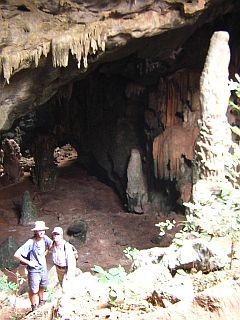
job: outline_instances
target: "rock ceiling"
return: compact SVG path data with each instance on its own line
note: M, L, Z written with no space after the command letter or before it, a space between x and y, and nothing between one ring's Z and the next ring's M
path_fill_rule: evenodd
M240 10L237 1L197 0L187 1L179 0L155 1L151 0L143 1L138 0L114 1L74 1L69 0L51 1L6 0L0 2L0 33L1 37L0 50L1 95L0 100L1 115L0 124L1 130L9 130L14 120L47 101L57 93L59 87L71 81L85 76L99 64L124 58L134 53L137 58L163 60L180 52L184 44L195 31L204 24L228 13Z

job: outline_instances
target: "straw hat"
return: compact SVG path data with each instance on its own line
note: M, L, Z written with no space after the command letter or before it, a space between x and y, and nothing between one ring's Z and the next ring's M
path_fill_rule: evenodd
M44 221L36 221L35 223L35 227L32 229L30 230L34 231L38 231L50 229L47 227L46 226Z

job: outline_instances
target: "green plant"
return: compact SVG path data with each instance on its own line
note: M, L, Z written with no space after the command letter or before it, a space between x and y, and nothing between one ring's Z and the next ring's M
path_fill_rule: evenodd
M175 220L170 221L170 220L167 219L165 222L160 222L157 224L154 225L160 228L159 236L163 236L165 235L167 230L170 230L175 226L176 222Z
M5 275L4 275L0 277L0 290L7 292L14 292L14 293L18 290L19 286L18 284L10 281L8 281L8 277Z
M172 244L176 246L177 247L181 247L183 244L185 237L185 232L182 230L180 230L180 231L176 233L173 240L172 239Z
M196 209L196 212L186 214L186 219L178 224L183 226L181 230L175 234L174 238L172 242L176 247L180 247L182 246L184 241L187 237L190 238L196 238L198 237L205 238L209 236L207 232L200 227L199 222L199 217ZM184 204L192 208L195 206L191 203Z
M127 274L124 268L120 265L117 267L112 268L108 270L104 270L102 267L95 265L91 270L98 274L99 278L98 280L100 283L107 284L109 289L108 295L109 297L109 301L108 301L111 306L115 306L117 305L117 301L120 296L123 296L123 292L121 286Z
M117 305L117 301L119 293L118 290L117 290L114 288L110 286L109 288L109 292L108 294L109 298L109 302L112 306L116 306Z
M127 274L124 268L120 265L117 267L112 268L108 270L104 270L101 266L94 265L94 267L90 269L92 270L92 271L98 274L100 283L113 283L117 284L122 283Z
M129 260L133 262L135 259L136 261L137 256L138 256L140 251L138 249L130 247L128 247L123 250L123 251L125 255Z
M232 78L229 82L229 87L230 91L234 91L235 95L239 98L240 98L240 76L237 74L235 74L235 77L237 81L233 81ZM240 111L240 106L232 101L231 99L229 102L229 106L238 111Z
M55 288L49 287L47 287L48 301L52 302L55 298L56 296L56 292Z

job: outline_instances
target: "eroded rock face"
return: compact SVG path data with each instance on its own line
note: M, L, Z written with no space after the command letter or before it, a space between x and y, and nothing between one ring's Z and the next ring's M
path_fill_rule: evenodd
M35 144L36 132L41 131L54 136L57 147L69 143L77 150L80 162L91 172L115 188L125 205L127 203L127 167L132 148L140 150L143 161L143 174L146 178L147 187L152 199L166 199L157 206L163 210L171 203L190 201L192 189L192 166L194 151L193 147L199 132L198 122L202 115L199 100L199 81L211 37L214 31L220 28L230 30L230 49L233 49L232 70L236 70L238 48L237 41L240 5L233 0L205 1L149 1L92 1L6 1L0 4L0 34L2 38L0 53L1 92L0 99L0 124L1 140L6 137L8 130L21 132L21 152ZM33 123L28 127L26 116L32 114ZM48 170L43 169L40 176L49 178ZM51 179L55 181L54 172ZM49 160L47 166L51 168Z
M182 44L204 19L205 12L208 12L208 20L218 15L221 6L221 13L232 11L235 1L199 1L187 4L183 1L149 1L94 1L90 3L86 1L33 1L6 1L0 6L1 20L1 36L0 71L2 75L1 84L2 88L1 105L2 114L0 128L8 130L15 119L44 103L55 94L60 86L80 76L87 71L88 65L117 59L137 52L143 57L157 57L163 59L171 55L174 57L179 51ZM150 41L151 48L141 43L140 38L145 39L162 34L161 45L152 39ZM163 35L167 32L186 26L185 30L177 36L173 34L171 42ZM67 72L59 67L68 67ZM215 8L211 7L214 2Z

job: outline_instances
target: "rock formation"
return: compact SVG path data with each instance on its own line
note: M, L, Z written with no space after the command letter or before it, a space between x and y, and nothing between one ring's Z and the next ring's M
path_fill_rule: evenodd
M37 220L38 214L37 209L33 203L31 196L28 190L26 190L23 195L22 205L20 217L20 223L23 225L27 225L32 224Z
M148 201L148 193L145 180L145 177L143 176L142 165L141 155L137 149L133 149L131 152L131 156L129 162L127 172L127 176L128 180L126 194L127 194L128 206L129 211L135 212L138 213L143 213Z
M2 143L2 147L4 155L3 158L3 165L4 171L9 182L15 183L18 182L23 173L22 170L20 163L21 155L20 148L19 146L14 139L4 139Z
M240 3L235 0L210 0L184 1L180 0L114 1L49 1L7 0L0 3L0 34L1 38L0 55L0 140L13 139L19 143L22 155L29 151L35 162L35 181L42 191L52 190L55 186L56 172L53 153L55 148L69 143L78 152L78 161L90 172L113 187L125 205L132 211L126 192L128 180L127 168L132 149L138 149L143 160L142 167L143 174L146 178L147 197L150 203L154 199L159 199L158 209L166 211L174 209L192 197L192 170L195 160L195 142L199 135L199 120L204 117L205 111L200 104L200 78L206 58L210 40L215 31L223 30L229 33L229 47L231 54L229 71L231 78L239 68L239 25ZM199 137L203 134L204 124Z
M225 166L232 140L230 126L227 122L226 115L230 93L228 86L228 69L230 58L230 53L228 44L229 36L227 32L216 32L212 37L208 54L202 75L200 81L200 98L202 109L202 121L199 139L196 144L196 164L198 177L194 186L193 199L196 201L201 199L206 193L211 192L217 193L221 190L223 185L227 183Z

